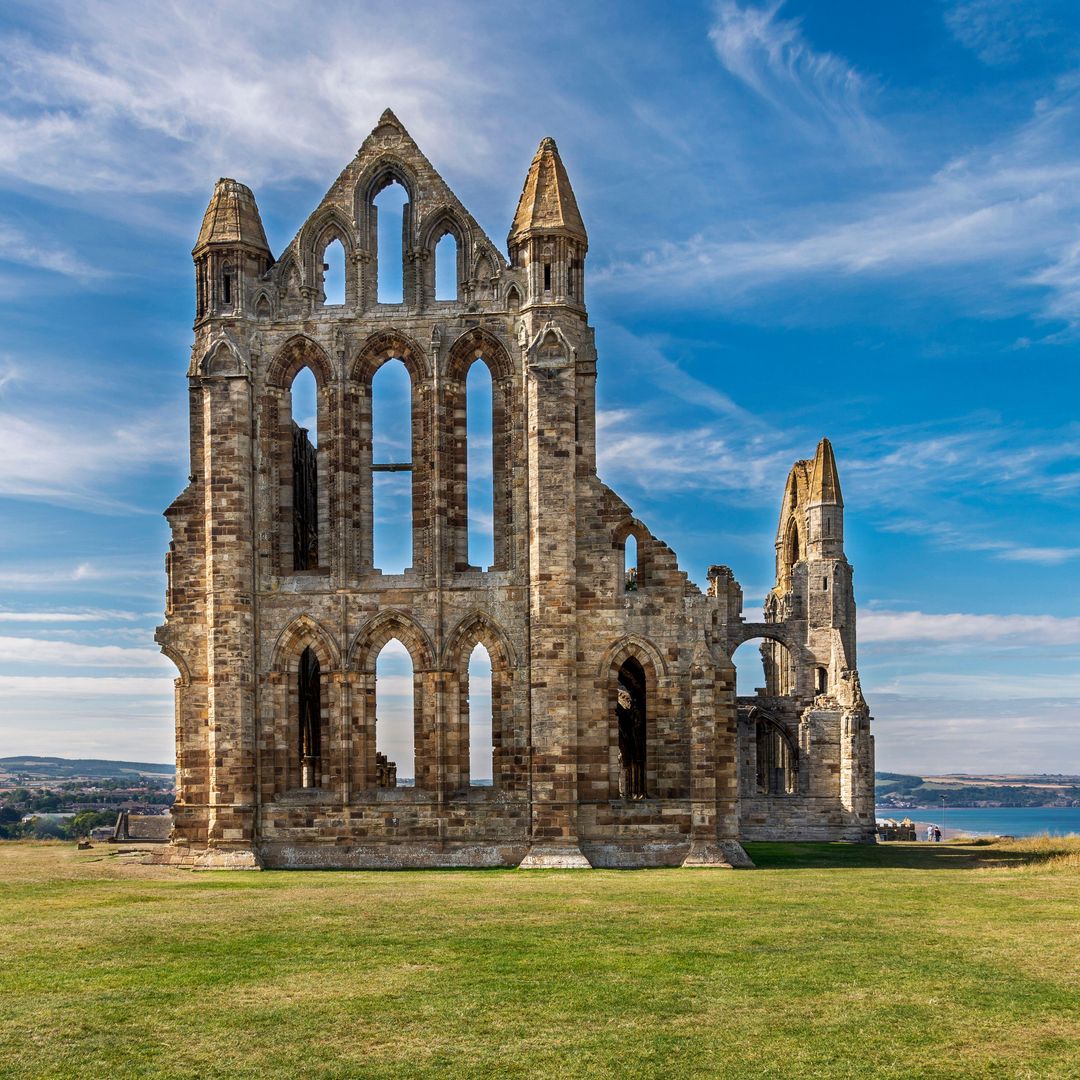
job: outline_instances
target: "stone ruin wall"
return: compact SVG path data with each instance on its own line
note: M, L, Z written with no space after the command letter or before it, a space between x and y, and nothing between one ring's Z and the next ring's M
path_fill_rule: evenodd
M806 566L778 570L779 623L799 666L799 685L767 707L799 749L797 792L765 796L755 789L750 701L736 698L731 653L752 632L742 617L742 591L727 568L714 568L706 596L679 569L676 557L595 474L595 348L584 305L583 234L527 222L508 264L389 113L280 259L261 254L244 193L222 188L223 205L196 250L200 310L190 369L191 483L166 513L172 527L166 621L158 640L178 666L176 718L179 796L174 812L177 859L223 865L342 866L481 865L640 865L739 862L738 839L872 838L872 746L865 703L841 685L818 697L807 693L808 672L823 662L836 676L854 669L854 607L842 632L820 628L836 615L791 585ZM403 359L413 382L413 565L404 575L385 575L372 566L370 385L379 364ZM468 566L463 403L465 373L478 357L492 369L496 488L495 565L487 570ZM409 648L414 668L416 788L381 787L375 755L375 658L393 636ZM297 572L292 565L290 381L303 366L316 374L320 415L318 567ZM415 247L406 247L404 303L376 303L369 191L386 175L408 186ZM646 799L621 798L616 675L628 656L646 673ZM479 640L492 658L495 784L489 788L468 786L467 656ZM312 648L321 670L323 747L313 787L300 786L295 738L298 655ZM458 301L435 300L433 248L442 228L458 238ZM322 304L320 253L330 239L340 239L346 252L346 303L335 309ZM554 184L565 205L564 176L544 142L526 184ZM622 547L632 533L638 544L638 588L625 589ZM537 251L555 260L555 292L539 287ZM221 305L220 274L234 274L227 311ZM851 661L835 656L837 640L851 642Z

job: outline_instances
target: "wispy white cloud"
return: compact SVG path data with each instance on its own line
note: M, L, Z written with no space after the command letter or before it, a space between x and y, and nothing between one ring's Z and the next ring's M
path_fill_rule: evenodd
M48 753L82 757L90 756L168 762L174 759L173 697L175 671L156 677L141 675L129 677L78 675L0 675L0 742L5 754Z
M918 517L906 516L879 519L877 526L881 531L920 536L945 549L986 553L996 558L1009 562L1055 566L1080 557L1080 547L1070 546L1032 544L1002 535L987 535L970 523L965 527L930 519L924 514Z
M872 193L863 188L848 200L774 216L770 222L735 222L657 246L635 261L608 265L596 275L598 284L610 291L663 290L670 295L700 299L706 292L730 305L747 305L771 287L811 278L820 287L834 288L874 279L905 277L918 289L947 290L981 314L993 317L1024 311L1080 324L1076 229L1069 226L1080 214L1080 162L1075 135L1080 119L1078 84L1064 78L1055 92L1039 103L1030 120L996 142L952 158L927 178L894 192Z
M953 771L1080 772L1080 746L1075 737L1078 709L1076 700L1062 700L1057 697L1031 697L1023 693L1004 699L988 696L969 700L939 693L927 686L922 697L872 687L864 680L874 710L878 768L919 773ZM1038 688L1013 686L1014 691Z
M0 261L51 272L77 279L83 286L104 276L106 272L95 268L74 251L52 238L36 236L9 223L0 221Z
M1044 5L1032 3L1028 0L960 0L947 5L944 14L945 23L957 41L975 54L987 65L1006 65L1018 59L1026 43L1036 39L1045 39L1057 30L1054 19L1049 16Z
M804 137L816 141L840 137L852 153L876 152L887 138L884 131L867 110L868 84L866 78L840 56L814 49L803 34L799 20L780 18L781 0L764 5L718 0L709 36L719 60L728 73L779 114L788 130L797 129Z
M157 410L110 420L98 416L78 418L10 408L0 409L0 495L36 499L60 505L102 512L148 512L143 508L117 498L113 493L121 480L156 467L179 464L183 454L184 434L181 415L177 409Z
M43 697L102 697L107 698L142 697L165 697L171 699L174 693L174 678L166 675L157 678L133 676L0 675L0 699L17 695L36 698Z
M140 618L135 612L104 610L63 611L35 611L31 610L19 611L0 610L0 623L30 623L53 624L80 623L97 623L109 621L130 621Z
M1074 711L1080 706L1080 674L1066 674L1042 672L983 672L925 671L899 674L894 677L873 682L873 693L902 694L909 698L925 698L979 702L994 701L1052 700L1069 703Z
M442 159L471 172L482 168L491 148L480 123L467 132L456 122L464 105L476 117L498 93L497 64L490 53L481 67L458 62L473 29L471 20L425 19L384 9L375 34L347 3L324 5L320 21L301 21L290 4L242 2L198 11L174 2L143 8L92 1L82 5L51 4L65 33L48 44L10 33L0 41L0 85L5 105L0 113L0 169L25 182L65 191L172 192L206 184L206 176L241 174L248 182L325 177L347 159L390 103ZM323 32L328 20L336 24L334 35ZM287 53L287 63L267 60Z
M26 590L38 592L51 587L85 586L91 588L113 583L129 583L133 581L151 581L155 583L163 579L163 570L160 564L149 566L145 562L128 558L109 560L97 559L72 562L68 561L29 562L22 565L7 565L0 569L0 586L10 590Z
M112 645L90 645L32 637L0 636L0 663L45 664L53 668L74 667L93 667L134 669L143 668L170 669L170 661L155 648L130 648Z
M1052 646L1080 644L1080 617L1064 617L1045 615L947 613L937 614L914 611L877 610L865 607L860 611L858 631L860 643L967 643L972 645L991 643L1021 643L1027 647L1036 641Z
M21 376L20 370L13 358L7 355L0 354L0 396L2 396L9 387L18 382Z
M600 411L597 416L597 448L598 472L608 482L633 490L651 492L719 490L764 495L770 492L778 496L777 476L781 479L794 460L790 452L772 443L766 435L745 439L729 437L719 426L703 425L681 431L652 425L643 414L634 409Z

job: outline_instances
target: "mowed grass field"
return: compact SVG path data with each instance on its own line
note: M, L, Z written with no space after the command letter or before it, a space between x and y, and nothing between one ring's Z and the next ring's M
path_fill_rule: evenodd
M1080 840L983 845L749 845L757 871L187 872L135 865L101 845L84 853L67 844L0 843L0 1076L21 1078L470 1077L875 1077L1080 1077Z

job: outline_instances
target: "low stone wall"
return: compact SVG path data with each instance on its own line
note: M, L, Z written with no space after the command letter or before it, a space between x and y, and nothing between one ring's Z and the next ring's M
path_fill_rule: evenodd
M747 841L819 841L842 840L861 842L875 842L875 822L859 822L850 811L845 810L837 798L792 795L788 796L764 796L741 800L740 839Z

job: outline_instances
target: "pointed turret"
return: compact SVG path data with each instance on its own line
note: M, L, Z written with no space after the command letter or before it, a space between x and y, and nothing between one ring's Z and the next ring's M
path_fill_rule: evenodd
M814 461L806 507L808 551L811 558L843 558L843 499L833 450L829 438L823 438L818 445Z
M258 207L251 189L231 178L220 178L217 182L209 204L205 213L193 255L197 257L201 250L212 244L242 245L258 252L270 254Z
M196 268L197 290L197 321L209 315L239 315L244 313L244 300L247 287L269 268L273 261L254 196L250 188L230 178L219 178L203 219L197 241L192 253Z
M547 136L542 140L530 166L508 238L509 247L531 234L562 235L577 241L587 248L587 235L568 176L554 140Z
M543 138L528 171L508 238L508 246L513 266L528 270L529 296L525 304L562 305L584 309L584 261L588 246L587 235L569 178L553 138Z
M843 502L833 449L828 438L823 438L818 445L814 461L809 500L809 504L828 504L843 507Z

